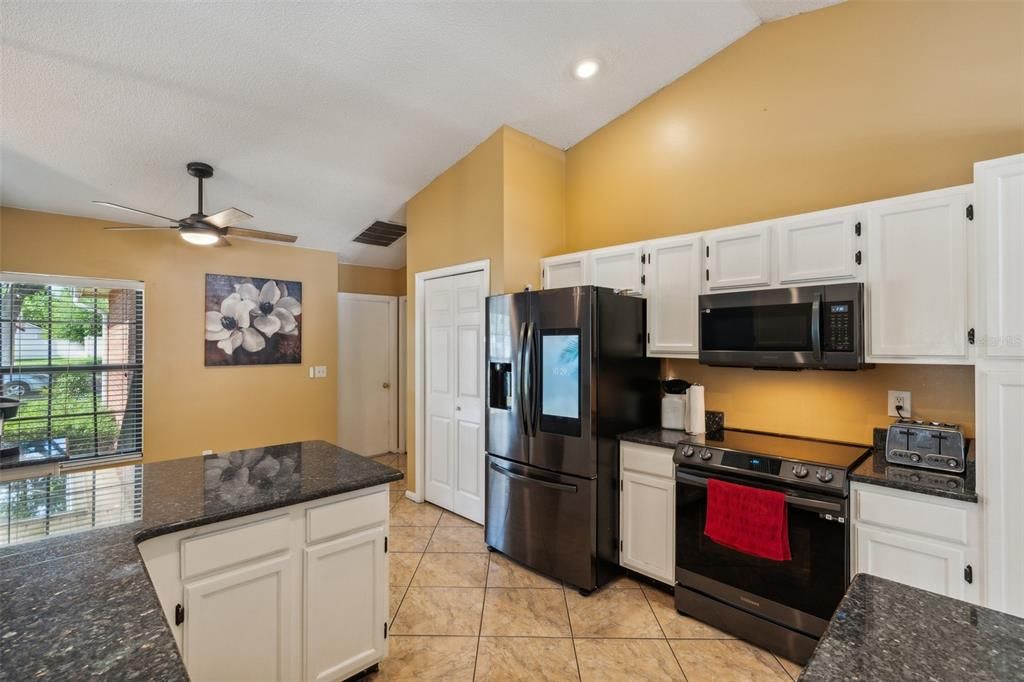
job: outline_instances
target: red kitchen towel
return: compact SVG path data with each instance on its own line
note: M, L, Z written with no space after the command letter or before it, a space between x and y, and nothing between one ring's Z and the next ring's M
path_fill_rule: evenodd
M788 519L784 493L743 486L709 478L707 490L707 511L704 533L716 543L747 554L777 561L791 560L791 555L788 534Z

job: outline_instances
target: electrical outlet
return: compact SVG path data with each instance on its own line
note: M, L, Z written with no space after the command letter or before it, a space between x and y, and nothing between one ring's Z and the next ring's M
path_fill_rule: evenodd
M327 378L327 366L315 366L315 378Z
M902 416L905 417L910 417L912 413L911 408L911 392L907 391L896 391L890 390L888 393L888 415L896 417ZM899 411L896 410L899 406Z
M206 456L211 455L213 454L213 450L207 449L208 450L203 450L201 453L202 456Z

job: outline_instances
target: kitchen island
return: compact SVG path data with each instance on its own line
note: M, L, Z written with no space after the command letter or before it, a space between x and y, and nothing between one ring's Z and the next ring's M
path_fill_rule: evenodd
M866 574L857 574L799 679L803 682L821 682L837 680L882 682L889 681L997 681L1024 680L1024 619Z
M339 556L351 536L368 528L352 525L373 518L372 546L382 548L372 570L385 569L382 589L386 590L385 548L387 484L403 477L399 471L319 440L221 454L13 481L2 484L7 501L20 500L23 536L11 530L19 525L12 501L7 512L6 546L0 549L0 679L77 678L186 680L200 678L178 652L182 634L173 631L166 614L177 605L162 603L155 586L164 570L144 563L139 544L147 541L167 543L169 536L182 537L181 579L196 576L194 583L185 583L183 602L202 603L210 626L210 603L201 601L227 572L244 570L243 559L282 565L281 593L298 598L304 593L303 584L286 586L284 580L302 581L319 556ZM298 606L282 606L282 621L290 632L302 630ZM309 657L285 650L280 674L299 670ZM244 649L246 631L224 634ZM75 515L75 508L87 504L90 494L93 502L88 513ZM331 584L330 574L318 573L320 583ZM383 517L377 522L377 501L383 501ZM365 501L351 513L350 501ZM273 546L275 536L291 546ZM369 584L361 591L371 593L377 586ZM40 539L26 540L26 534L40 535ZM224 657L238 654L227 648Z

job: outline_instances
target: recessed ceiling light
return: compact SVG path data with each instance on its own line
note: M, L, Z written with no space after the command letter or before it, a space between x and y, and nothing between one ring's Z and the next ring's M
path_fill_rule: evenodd
M599 63L593 59L584 59L577 63L574 69L574 75L579 79L583 80L591 78L599 71L600 67Z

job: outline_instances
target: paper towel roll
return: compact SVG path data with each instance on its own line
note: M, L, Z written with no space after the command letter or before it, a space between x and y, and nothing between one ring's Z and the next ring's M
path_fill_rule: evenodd
M704 434L706 430L705 423L705 414L704 387L698 384L690 385L687 394L686 431L691 434Z

